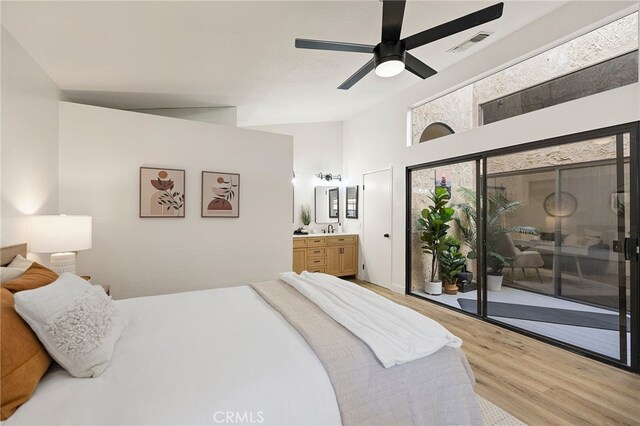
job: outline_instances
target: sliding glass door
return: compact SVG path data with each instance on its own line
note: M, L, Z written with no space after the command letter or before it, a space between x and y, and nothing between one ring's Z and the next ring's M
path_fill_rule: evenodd
M625 239L630 237L630 132L626 131L569 143L551 145L504 155L487 156L487 186L489 205L487 223L488 289L485 315L493 320L568 344L627 365L630 361L631 271L623 250ZM491 262L495 254L502 257L502 261ZM493 281L502 279L502 285L492 285ZM503 268L499 272L494 263Z
M411 207L406 218L410 225L408 259L408 293L434 301L504 326L606 361L638 370L638 207L638 132L636 124L569 136L486 153L466 158L407 168L408 196ZM430 257L421 250L421 230L418 220L422 210L429 205L428 194L443 181L452 197L449 204L456 212L448 234L461 242L461 249L467 258L466 269L473 273L468 286L458 285L458 294L434 294L423 291L423 283L430 267Z

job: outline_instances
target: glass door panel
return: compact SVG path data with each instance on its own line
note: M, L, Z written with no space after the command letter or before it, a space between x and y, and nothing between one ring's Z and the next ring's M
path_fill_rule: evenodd
M416 168L409 171L410 203L409 225L410 257L410 283L407 292L474 314L479 313L478 288L477 212L480 212L477 195L479 183L479 159L440 166L433 168ZM434 204L431 199L437 186L446 188L450 195L448 206L455 209L455 219L449 223L448 236L458 243L459 249L467 258L464 271L457 275L457 294L448 294L443 291L436 291L428 285L432 274L433 256L425 252L422 237L424 229L419 223L423 210ZM436 261L435 280L441 280L441 269Z
M487 226L486 230L487 290L486 317L628 364L630 302L631 298L630 263L625 261L622 248L630 233L629 201L630 197L630 133L623 133L606 137L524 151L513 154L487 157Z

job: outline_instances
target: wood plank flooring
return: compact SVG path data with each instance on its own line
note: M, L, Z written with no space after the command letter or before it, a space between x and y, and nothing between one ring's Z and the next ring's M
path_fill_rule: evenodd
M640 376L583 357L476 319L410 296L401 295L363 281L354 280L359 284L398 303L411 308L439 322L464 341L463 348L473 369L477 381L476 388L477 393L530 425L640 425Z

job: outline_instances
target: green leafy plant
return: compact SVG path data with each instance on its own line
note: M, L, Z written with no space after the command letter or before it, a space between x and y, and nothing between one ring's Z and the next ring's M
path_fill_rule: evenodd
M466 256L459 250L460 246L460 242L458 240L458 245L451 245L440 253L439 261L440 265L441 275L445 281L452 284L456 284L457 280L457 276L464 268L466 264Z
M300 217L302 222L304 226L308 226L311 222L311 211L310 206L306 205L302 205L301 208Z
M434 282L437 275L438 259L441 252L448 249L447 242L447 232L450 227L448 223L452 221L456 210L447 206L450 199L450 195L446 188L437 186L435 190L429 197L433 204L422 210L418 223L422 231L421 240L423 244L422 248L425 253L431 254L432 258L431 263L431 277L430 281Z
M487 266L491 275L500 275L505 267L511 264L512 258L504 256L497 252L498 243L505 233L517 233L537 235L538 231L535 227L514 225L515 226L504 226L504 218L506 214L516 212L523 204L518 201L511 201L502 192L495 192L488 195L486 254ZM475 191L465 188L460 188L459 191L464 201L455 205L457 213L454 219L458 226L463 237L463 240L470 250L467 257L473 259L477 258L477 214L476 203L477 197Z

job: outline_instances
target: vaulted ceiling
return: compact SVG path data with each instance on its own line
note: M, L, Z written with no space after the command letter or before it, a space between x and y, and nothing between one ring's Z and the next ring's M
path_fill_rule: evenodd
M43 68L71 100L105 106L130 109L217 106L237 106L239 125L342 120L421 81L408 71L388 80L371 73L349 91L336 90L337 86L371 57L365 54L294 49L295 37L377 44L380 38L382 4L378 1L360 0L356 1L228 1L103 2L79 1L62 2L2 1L2 24ZM507 1L501 19L414 50L412 54L442 73L461 60L560 7L566 1ZM495 3L483 1L407 1L402 37L407 36ZM493 32L492 36L463 53L447 53L449 49L481 31Z

